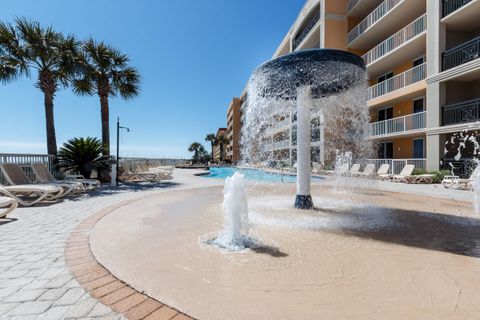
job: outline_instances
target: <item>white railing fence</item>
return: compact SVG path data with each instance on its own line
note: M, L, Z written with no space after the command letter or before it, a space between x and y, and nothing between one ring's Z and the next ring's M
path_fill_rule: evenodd
M405 0L385 0L376 8L363 20L348 33L348 40L350 44L353 41L383 17L389 12L395 8L398 4Z
M394 91L408 86L415 83L426 79L426 63L424 63L386 80L368 88L368 92L367 97L368 100L374 99Z
M25 173L31 182L36 182L36 178L31 167L31 164L36 163L42 163L48 166L48 169L54 174L57 178L60 174L54 165L54 161L55 157L53 155L39 154L20 154L0 153L0 164L5 163L14 163L19 165ZM8 184L3 174L0 169L0 184Z
M369 159L365 160L365 163L371 163L375 165L375 172L379 169L382 164L390 164L389 173L392 174L399 174L406 165L414 165L418 169L427 169L427 159L423 158L413 158L411 159Z
M401 30L384 41L364 55L363 58L366 64L368 65L375 61L379 59L388 53L403 45L405 43L419 35L427 29L427 22L426 15L423 15Z
M416 113L405 116L395 118L382 121L375 122L370 124L370 136L379 136L384 135L401 133L413 130L418 130L426 128L426 116L427 112L425 110L424 112Z

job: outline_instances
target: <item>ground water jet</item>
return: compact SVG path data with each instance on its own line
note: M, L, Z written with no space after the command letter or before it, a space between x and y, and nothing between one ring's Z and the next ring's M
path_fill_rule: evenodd
M358 156L365 155L367 150L371 150L368 138L368 124L370 119L366 102L366 80L365 65L362 58L350 52L328 49L312 49L297 52L266 62L254 71L249 81L247 89L247 103L244 112L245 119L242 131L242 160L247 165L257 165L279 157L286 153L293 159L293 150L284 149L276 153L274 147L270 150L265 146L272 142L284 141L279 145L284 146L285 135L279 138L271 135L271 127L275 128L275 119L291 119L291 141L296 143L297 193L294 206L299 209L313 209L313 203L310 191L311 178L312 114L320 114L320 119L325 119L326 123L324 127L328 127L330 132L322 133L321 148L323 148L321 159L335 157L327 154L343 148L342 152L354 152ZM295 126L296 136L292 133Z
M220 233L218 237L211 241L212 244L224 249L235 251L241 250L250 247L254 241L248 236L250 225L249 227L248 210L248 201L245 186L245 175L235 172L233 176L226 178L224 189L224 200L222 206L224 214L224 230Z

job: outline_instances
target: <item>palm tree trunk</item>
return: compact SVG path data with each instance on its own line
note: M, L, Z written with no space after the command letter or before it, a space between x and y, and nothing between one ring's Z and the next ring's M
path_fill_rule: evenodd
M102 131L102 135L103 155L107 156L110 155L110 143L109 122L109 106L108 95L100 95L101 113Z
M46 126L47 146L47 150L48 154L57 155L57 148L55 128L54 119L54 111L53 94L48 92L44 92L44 104L45 110Z

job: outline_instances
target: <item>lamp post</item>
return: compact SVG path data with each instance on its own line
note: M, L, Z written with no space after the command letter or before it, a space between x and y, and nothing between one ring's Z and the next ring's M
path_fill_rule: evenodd
M116 184L118 187L119 183L119 179L118 181L119 175L119 143L120 133L120 129L123 129L127 131L128 132L130 132L130 129L127 127L120 126L120 121L118 116L117 119L117 137L116 160Z

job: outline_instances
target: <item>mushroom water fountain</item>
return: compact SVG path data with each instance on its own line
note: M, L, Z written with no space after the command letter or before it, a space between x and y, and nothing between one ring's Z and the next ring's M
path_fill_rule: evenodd
M282 154L268 147L275 141L274 131L278 122L288 118L291 124L290 130L296 129L296 137L291 131L291 142L296 138L297 193L294 206L299 209L313 209L313 201L310 193L311 175L311 142L312 132L311 128L312 114L318 115L321 123L322 138L321 145L321 162L327 161L340 152L351 152L357 156L367 153L371 148L367 137L369 118L369 114L366 102L366 78L365 65L362 58L350 52L328 49L312 49L292 53L264 63L253 72L247 87L247 103L243 110L244 116L242 132L242 159L246 165L270 165Z

